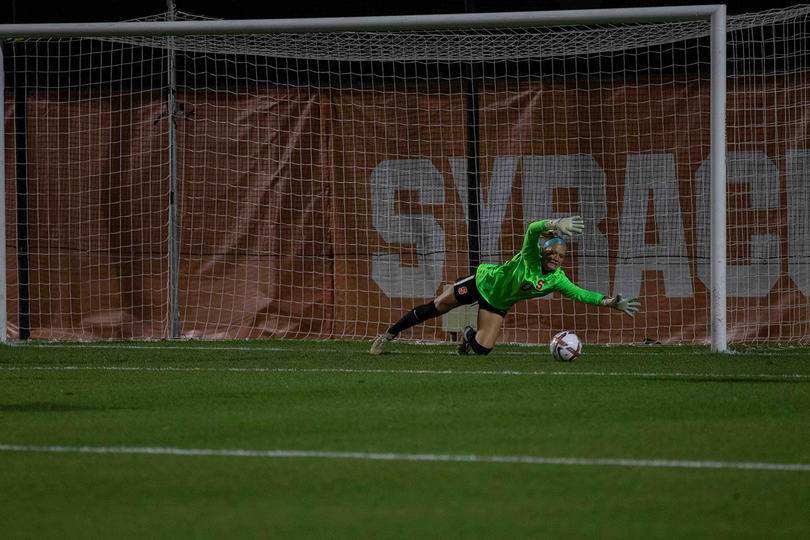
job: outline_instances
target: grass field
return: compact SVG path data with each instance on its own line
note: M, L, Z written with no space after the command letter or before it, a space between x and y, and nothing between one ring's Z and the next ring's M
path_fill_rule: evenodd
M571 364L553 363L547 349L499 345L489 357L458 357L450 345L391 344L391 354L371 358L366 342L265 342L39 344L0 346L0 525L3 539L92 538L555 538L573 539L650 538L806 539L810 533L810 348L780 346L739 348L735 354L711 354L706 347L584 347L583 356Z

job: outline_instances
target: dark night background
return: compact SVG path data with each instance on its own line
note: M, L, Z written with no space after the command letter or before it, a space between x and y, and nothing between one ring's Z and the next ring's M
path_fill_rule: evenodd
M625 7L648 7L682 5L711 4L718 2L706 2L643 0L411 0L400 1L382 0L290 1L250 0L176 0L177 9L184 12L226 19L256 19L436 14L476 12L536 11L570 9L605 9ZM166 0L80 0L43 3L24 0L11 0L12 8L0 10L0 23L104 22L125 20L157 14L167 11ZM772 0L768 2L743 1L727 2L729 15L792 6L801 2Z

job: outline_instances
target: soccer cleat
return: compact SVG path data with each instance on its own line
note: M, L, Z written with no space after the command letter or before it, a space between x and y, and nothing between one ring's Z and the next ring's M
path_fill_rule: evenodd
M468 355L470 351L471 347L470 342L470 337L474 330L470 326L466 326L461 333L459 337L460 338L456 346L456 350L457 354L462 355Z
M370 351L371 355L379 355L385 352L386 347L387 343L393 340L396 336L396 334L392 334L386 331L376 337L371 347Z

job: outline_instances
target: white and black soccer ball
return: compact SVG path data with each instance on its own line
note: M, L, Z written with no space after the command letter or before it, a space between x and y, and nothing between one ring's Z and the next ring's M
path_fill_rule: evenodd
M550 346L551 353L555 360L561 362L569 362L573 361L580 355L582 347L581 341L576 334L570 331L563 331L556 334L551 341Z

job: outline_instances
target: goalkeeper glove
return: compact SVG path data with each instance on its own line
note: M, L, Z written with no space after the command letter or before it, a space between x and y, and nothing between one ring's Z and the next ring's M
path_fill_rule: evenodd
M639 309L640 303L635 301L638 297L623 298L621 294L614 297L606 297L601 301L601 305L610 307L626 313L632 317Z
M584 220L579 216L572 217L568 217L551 220L547 220L545 224L546 228L551 231L556 231L563 234L571 236L583 232L585 227Z

